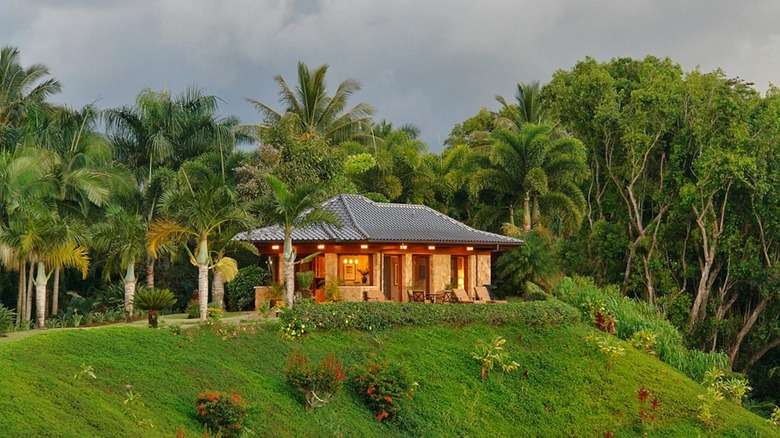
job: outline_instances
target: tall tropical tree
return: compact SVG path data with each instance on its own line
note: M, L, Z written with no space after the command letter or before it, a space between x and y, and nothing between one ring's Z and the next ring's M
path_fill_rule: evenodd
M23 125L29 110L33 107L44 103L48 96L60 92L61 88L60 84L55 78L47 78L49 71L47 67L41 64L34 64L25 68L20 64L18 48L4 45L0 51L0 146L9 147L18 141L18 134L15 130Z
M552 121L550 114L542 103L540 85L538 81L533 81L529 83L518 83L515 95L515 103L511 103L501 96L496 96L496 100L502 105L502 116L498 118L497 123L501 126L511 129L519 129L525 124L550 124Z
M147 255L146 232L146 227L143 216L115 205L106 209L105 220L94 225L92 231L92 243L96 249L106 254L105 265L103 275L106 280L110 280L112 274L124 271L124 282L125 308L129 320L132 316L133 310L133 301L136 287L135 264Z
M35 287L36 321L39 329L45 328L47 285L53 266L72 267L81 270L83 277L86 278L90 261L84 238L84 231L79 223L51 212L51 207L40 201L27 202L8 227L0 232L0 242L8 247L12 248L26 260L31 263L30 275ZM33 271L32 266L35 266L35 277L32 279ZM25 311L29 312L29 305Z
M78 111L65 107L49 107L35 110L35 117L31 117L28 125L31 132L26 137L26 141L48 153L50 166L48 177L55 189L52 196L59 214L80 221L87 221L94 207L100 207L107 202L109 196L123 194L133 189L134 185L127 170L113 162L112 149L105 137L95 130L100 115L95 108L89 105ZM54 285L51 303L53 314L58 312L59 281L61 268L58 264L54 269Z
M150 225L155 219L163 190L159 190L162 182L167 179L167 173L161 177L156 176L160 170L166 169L176 171L186 161L206 152L219 152L222 158L233 150L236 139L235 131L236 119L218 117L218 97L211 95L206 95L193 86L181 93L173 97L168 89L160 92L145 88L139 93L135 105L107 110L105 114L106 126L118 160L134 170L138 185L143 194L146 222ZM148 257L146 279L147 287L154 287L154 260Z
M282 111L275 110L272 106L253 99L246 99L263 114L265 124L255 127L261 138L266 128L275 124L285 117L293 120L297 130L301 135L307 136L316 135L324 138L334 145L349 139L369 125L369 117L374 111L372 107L362 102L347 110L347 102L350 96L361 89L361 84L353 79L347 79L341 82L332 96L327 93L325 78L329 65L323 65L311 71L305 63L299 61L297 72L297 83L294 91L281 75L274 76L279 88L279 99L284 107Z
M294 265L297 254L292 245L292 232L296 229L316 224L329 224L340 227L340 222L334 213L323 209L320 204L321 196L321 187L314 185L305 186L292 190L283 182L271 174L266 174L265 179L270 189L256 204L253 209L259 213L266 223L278 225L284 232L283 270L285 289L285 304L290 308L294 303Z
M507 129L498 129L491 134L494 142L489 158L492 167L479 170L474 174L470 186L473 194L478 194L484 190L490 190L498 193L505 199L509 212L509 226L515 226L516 209L522 202L523 222L523 231L529 231L532 227L533 210L539 208L545 213L552 224L560 222L559 229L571 231L578 228L584 215L585 199L578 185L586 174L585 154L583 145L574 138L551 140L548 134L551 129L548 125L525 124L518 133Z
M247 229L251 226L252 220L248 213L241 207L238 196L232 188L223 184L218 177L205 181L191 181L186 173L182 169L179 173L179 181L175 188L166 192L160 200L160 210L161 216L150 225L147 234L149 250L155 257L164 245L171 243L182 243L189 255L192 263L198 267L198 283L200 314L201 322L206 320L209 294L208 271L213 265L208 241L222 230L232 226ZM194 249L189 248L188 243L194 243Z

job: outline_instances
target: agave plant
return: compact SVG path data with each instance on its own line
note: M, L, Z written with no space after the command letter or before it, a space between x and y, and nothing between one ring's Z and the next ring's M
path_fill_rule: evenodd
M142 288L134 295L133 305L137 308L147 312L147 316L150 327L157 328L158 324L159 312L167 309L173 306L177 300L171 291L167 289L149 288Z

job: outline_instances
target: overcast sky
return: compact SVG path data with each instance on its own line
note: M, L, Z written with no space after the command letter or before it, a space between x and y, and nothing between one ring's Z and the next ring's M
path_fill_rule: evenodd
M132 104L141 88L163 89L166 85L176 94L192 83L223 99L220 112L237 116L245 123L259 123L259 114L244 99L248 97L279 107L274 75L281 74L291 85L296 80L296 63L303 60L312 68L329 63L327 79L331 91L345 78L355 78L364 85L350 103L366 102L375 107L377 120L386 119L397 126L410 122L418 126L430 150L437 151L453 126L479 111L480 107L499 108L494 96L512 97L517 83L538 80L546 84L556 69L569 69L588 55L604 61L621 56L641 58L649 54L672 59L688 71L698 67L705 72L720 67L729 75L751 81L763 93L770 83L780 84L780 2L759 0L725 1L718 0L592 1L583 0L507 1L403 0L196 0L72 1L0 0L0 44L19 47L22 64L44 63L63 84L63 93L52 100L78 108L93 101L103 108Z

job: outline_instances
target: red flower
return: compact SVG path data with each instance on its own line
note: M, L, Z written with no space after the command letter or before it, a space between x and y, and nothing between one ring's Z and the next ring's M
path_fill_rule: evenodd
M392 402L392 398L390 396L386 396L385 399L385 401L390 402Z
M373 387L369 387L367 390L367 394L370 394L368 395L372 394L373 390Z
M651 406L653 410L657 410L660 406L661 403L659 399L655 397L651 400Z

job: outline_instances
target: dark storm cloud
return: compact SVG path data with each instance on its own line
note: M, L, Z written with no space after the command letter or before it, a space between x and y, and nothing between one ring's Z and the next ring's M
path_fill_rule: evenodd
M548 80L555 69L568 69L588 55L604 61L617 56L668 56L688 70L701 66L705 72L721 66L727 74L755 82L760 91L780 76L780 36L773 21L780 11L780 6L770 1L557 1L535 2L503 1L320 1L246 0L220 1L188 0L115 2L93 1L4 1L0 2L0 44L11 44L20 48L23 63L43 62L64 85L64 92L55 100L76 107L96 101L101 108L131 104L142 87L180 91L192 83L223 99L222 113L238 115L245 123L258 122L258 113L244 100L247 96L268 103L276 102L276 73L294 82L296 61L303 60L313 67L326 63L330 65L328 78L331 88L349 76L365 85L352 101L371 103L377 110L377 119L385 118L396 124L417 123L432 151L454 126L483 107L497 108L494 95L512 96L517 81Z

